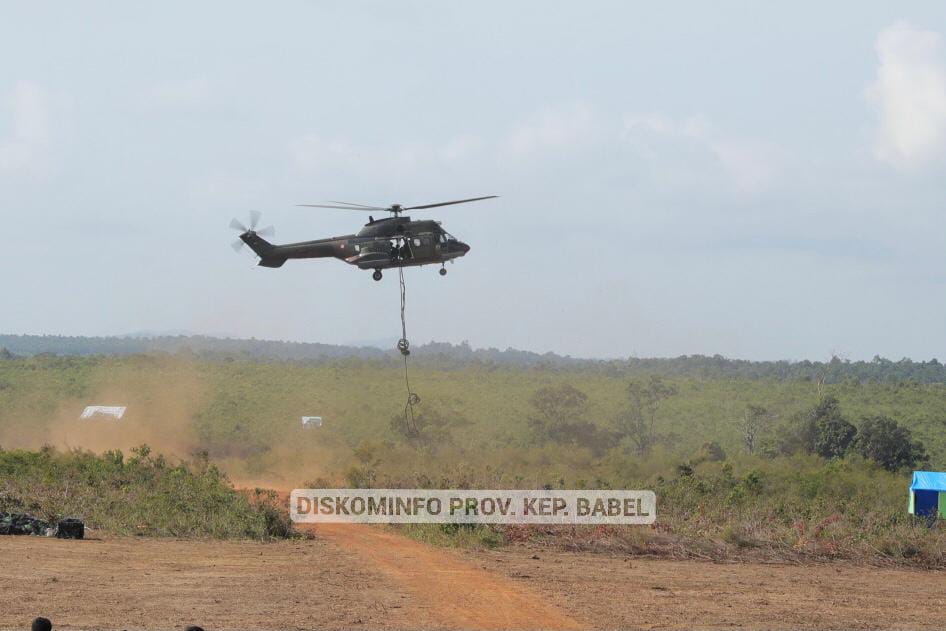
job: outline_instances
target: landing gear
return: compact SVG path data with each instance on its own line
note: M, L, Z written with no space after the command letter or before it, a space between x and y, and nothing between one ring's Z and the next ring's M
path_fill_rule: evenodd
M380 281L382 278L382 274L381 270L377 269L378 270L375 270L372 276L372 278L376 281Z
M447 271L445 267L441 267L440 271L439 269L439 273L441 276L445 276L447 273Z

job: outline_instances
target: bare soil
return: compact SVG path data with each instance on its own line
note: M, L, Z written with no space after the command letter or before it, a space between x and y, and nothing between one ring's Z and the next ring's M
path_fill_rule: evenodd
M37 614L52 618L56 629L178 629L197 623L208 629L407 629L682 628L732 629L942 628L942 611L946 610L946 572L882 569L841 564L809 565L722 564L698 561L676 561L564 552L518 546L495 551L457 551L432 548L382 528L343 525L319 526L314 539L268 543L112 538L71 541L29 537L0 537L0 629L24 629Z
M759 563L719 563L691 560L683 561L555 551L517 546L509 550L469 553L465 557L485 570L509 577L544 594L548 602L556 603L570 615L594 628L651 629L940 629L945 627L940 613L946 605L946 571L887 569L842 563L792 565Z

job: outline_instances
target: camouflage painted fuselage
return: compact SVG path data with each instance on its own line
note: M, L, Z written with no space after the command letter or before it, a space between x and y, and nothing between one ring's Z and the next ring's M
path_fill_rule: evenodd
M470 250L469 246L448 234L437 221L429 220L412 221L409 217L396 216L369 222L356 234L281 245L274 245L264 240L251 230L244 233L239 237L260 257L259 265L267 267L281 267L288 259L336 258L363 269L373 269L377 270L397 267L439 264L463 256Z

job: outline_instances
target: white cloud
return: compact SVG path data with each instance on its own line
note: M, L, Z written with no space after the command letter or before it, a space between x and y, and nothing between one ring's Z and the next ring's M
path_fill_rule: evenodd
M191 197L197 204L226 205L238 207L250 200L256 200L262 198L268 191L268 183L260 178L243 176L238 174L219 169L206 174L199 176L192 181L189 191Z
M876 79L867 90L867 98L879 109L880 119L874 149L874 157L895 167L903 169L914 167L942 156L946 147L946 66L943 59L943 39L939 33L918 29L905 22L898 22L885 29L878 35L875 46L880 62Z
M370 179L388 182L421 175L428 178L435 173L455 178L468 170L495 178L501 173L518 172L517 177L550 177L565 163L576 174L634 170L635 176L649 177L656 186L677 191L696 190L752 195L769 190L777 183L785 162L781 149L769 143L717 133L706 119L698 115L677 119L661 114L607 117L591 106L581 103L543 109L511 126L507 132L490 139L464 133L442 141L422 140L390 144L359 142L343 137L312 133L299 136L289 143L289 155L297 171L309 177Z
M426 172L444 165L463 164L475 159L486 147L477 136L463 135L439 143L416 141L393 144L363 144L336 137L326 137L316 133L309 133L294 139L289 146L290 156L297 170L308 175L345 174L368 178L386 179L401 178Z
M762 192L771 188L776 182L782 166L782 152L776 147L761 141L733 139L718 139L710 142L710 147L731 177L738 191L749 194Z
M357 149L349 142L343 139L327 139L315 133L310 133L293 140L290 144L290 153L297 168L307 172L317 171L329 167L335 167L341 164L348 166L357 164L362 152Z
M442 159L448 162L455 162L470 158L474 156L484 148L484 143L478 137L470 135L463 135L447 142L439 150L439 154Z
M414 172L440 154L437 149L425 143L407 143L393 146L375 145L360 145L343 138L327 138L315 133L299 137L290 144L290 152L297 169L306 173L345 172L366 177L401 176Z
M643 130L659 134L679 136L700 139L704 139L708 134L708 125L705 119L701 117L693 116L677 121L670 117L660 113L654 113L645 115L625 115L623 137L628 138L633 136L635 132Z
M2 109L9 111L11 124L8 137L0 140L0 171L31 170L41 168L45 160L50 142L49 111L48 99L44 91L37 84L29 82L20 82L15 85Z
M672 168L676 171L669 181L678 182L683 180L698 181L714 175L708 168L722 168L737 192L748 194L760 193L772 187L776 182L783 163L783 152L772 144L755 140L729 137L716 132L703 116L691 116L676 120L662 113L644 115L626 115L621 137L633 146L646 159ZM691 178L685 175L687 170L698 170L704 173L693 173ZM665 163L668 155L674 159L672 164ZM683 147L671 147L675 143Z
M508 136L505 143L505 153L516 159L526 159L543 152L567 150L588 143L596 136L599 126L596 114L591 107L586 104L581 103L563 107L543 109L514 128Z

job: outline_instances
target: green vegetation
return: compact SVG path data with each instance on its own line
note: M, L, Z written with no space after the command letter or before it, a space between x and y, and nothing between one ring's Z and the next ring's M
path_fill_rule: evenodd
M416 426L404 422L403 368L392 361L353 359L312 362L251 361L229 357L202 358L183 354L73 357L41 356L0 360L0 446L37 448L45 443L103 451L150 443L170 458L190 460L201 451L241 486L265 485L283 489L306 485L455 488L652 488L658 492L659 520L656 528L410 528L411 535L435 541L495 545L524 538L545 539L580 549L605 547L715 557L731 553L775 556L857 557L942 567L943 527L928 528L905 513L910 466L946 469L946 384L911 380L874 382L821 375L745 378L647 373L606 363L536 367L504 366L489 362L426 359L412 363L411 384L421 397ZM125 404L130 407L124 421L76 421L87 404ZM322 415L324 427L304 430L300 416ZM821 364L821 369L853 370L853 364Z
M272 491L237 492L224 475L204 458L192 463L171 464L162 456L153 456L147 446L141 446L127 460L120 451L109 451L99 456L85 451L58 452L53 449L0 451L0 511L28 513L53 524L64 517L79 517L92 529L128 535L265 539L290 536L291 528L288 517Z
M63 446L130 448L146 441L161 452L187 457L204 449L229 472L256 476L285 472L306 478L337 475L353 463L353 450L363 444L373 445L381 456L384 470L392 474L430 470L429 451L445 463L490 465L520 476L586 478L607 472L615 460L643 474L659 471L659 464L687 459L705 443L716 442L730 455L746 451L768 455L793 451L784 432L828 395L835 398L846 420L858 428L866 418L882 415L896 421L924 445L934 470L946 467L946 384L848 382L824 385L822 394L813 381L664 378L661 382L676 393L660 400L654 415L649 407L636 408L627 390L634 378L586 371L505 368L475 363L448 371L413 365L412 383L422 399L418 409L430 428L411 440L407 429L392 427L392 418L403 415L404 398L402 367L384 362L349 360L313 365L141 355L125 357L35 357L0 361L0 445L38 447L45 443ZM534 404L534 397L568 384L584 401L557 420ZM104 421L82 424L76 420L85 404L128 404L126 420L119 424ZM600 458L562 435L544 436L538 422L552 423L555 431L585 442L584 430L624 433L620 439L609 437ZM81 438L103 427L120 438L124 428L137 428L149 436L129 436L127 444L87 445ZM320 415L326 420L322 429L302 429L301 415ZM656 435L644 435L647 456L640 456L638 424ZM590 423L574 429L557 423ZM746 445L747 413L750 432L751 449ZM60 440L64 430L70 431L68 446ZM181 445L160 444L174 438Z
M670 358L636 358L605 360L580 359L549 353L542 354L514 349L499 350L494 348L474 349L466 342L456 345L433 342L412 348L412 360L432 369L458 369L477 364L495 367L577 371L601 375L626 377L655 375L677 378L754 380L758 379L801 380L824 384L859 382L895 383L899 382L946 383L946 366L935 359L917 362L907 358L896 361L876 356L870 361L851 361L833 357L827 361L754 361L729 359L718 355L710 356L695 355ZM123 356L145 354L175 354L212 360L233 359L260 361L289 361L316 365L351 359L368 360L394 367L401 362L392 340L390 349L252 339L219 338L195 335L98 337L0 334L0 359L11 356L61 355L72 356Z
M902 477L859 459L824 461L818 457L801 455L774 459L739 456L719 461L709 460L684 464L670 477L655 475L642 484L639 480L596 480L595 487L652 488L658 495L658 521L651 527L627 526L573 526L479 525L448 528L438 525L414 525L399 527L406 535L438 545L491 547L521 541L575 550L606 551L667 557L724 560L799 561L845 559L875 564L902 565L946 569L946 529L906 514L906 480ZM489 485L488 479L467 478L463 481L473 486Z

